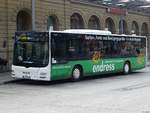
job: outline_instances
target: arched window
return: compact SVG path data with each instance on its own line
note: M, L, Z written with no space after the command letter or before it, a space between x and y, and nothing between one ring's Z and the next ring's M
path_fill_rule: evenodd
M138 25L136 21L133 21L132 24L132 31L135 33L133 34L139 35L139 29Z
M148 34L148 27L147 23L144 23L142 24L141 33L142 36L147 36Z
M49 27L52 26L53 26L53 30L59 30L59 25L58 18L55 16L49 16L48 19L47 24L47 28L49 31Z
M110 18L107 18L105 22L105 28L106 28L113 33L115 33L116 32L115 27L114 21Z
M100 23L98 17L97 17L93 15L93 16L90 17L88 24L88 28L91 29L100 29Z
M71 23L71 29L83 29L84 28L84 24L83 19L81 15L77 13L74 13L71 17L71 21L70 19Z
M17 31L28 31L32 29L32 21L31 14L30 14L26 11L22 10L21 12L20 10L17 16L17 24L16 22L17 26Z
M119 33L122 34L128 34L128 29L127 24L125 20L120 20L119 25Z

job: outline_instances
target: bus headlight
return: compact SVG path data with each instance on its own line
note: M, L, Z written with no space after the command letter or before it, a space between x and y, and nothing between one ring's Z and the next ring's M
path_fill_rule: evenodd
M13 76L15 76L15 71L13 69L11 72L12 77Z

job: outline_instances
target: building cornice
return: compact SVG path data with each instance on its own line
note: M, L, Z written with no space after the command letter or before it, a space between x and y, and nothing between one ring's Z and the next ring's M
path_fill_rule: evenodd
M70 0L71 3L80 4L81 4L89 6L96 7L104 9L108 8L106 6L94 3L88 2L89 1L76 0Z
M128 10L129 15L130 14L134 14L142 16L149 16L150 18L150 14L149 13L139 12L141 11L137 12L139 11Z
M104 9L110 8L108 6L100 5L102 4L92 3L87 1L79 0L70 0L71 3L80 4L90 6L99 8ZM138 11L140 12L136 11L135 11L128 9L127 10L129 14L135 14L141 16L150 16L150 14L148 13L142 12Z

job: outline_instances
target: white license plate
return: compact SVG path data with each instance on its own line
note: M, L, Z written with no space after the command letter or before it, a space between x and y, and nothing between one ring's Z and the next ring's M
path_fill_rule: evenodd
M32 78L28 75L23 75L23 78L26 79L30 79Z

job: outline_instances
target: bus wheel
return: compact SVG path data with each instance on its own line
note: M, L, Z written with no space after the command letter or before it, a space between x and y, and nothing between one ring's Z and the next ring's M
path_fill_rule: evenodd
M80 78L82 73L81 68L80 69L77 65L76 68L75 66L72 72L72 80L75 81L80 80Z
M130 71L130 66L128 62L127 61L124 65L123 72L126 76L127 73L128 75Z

